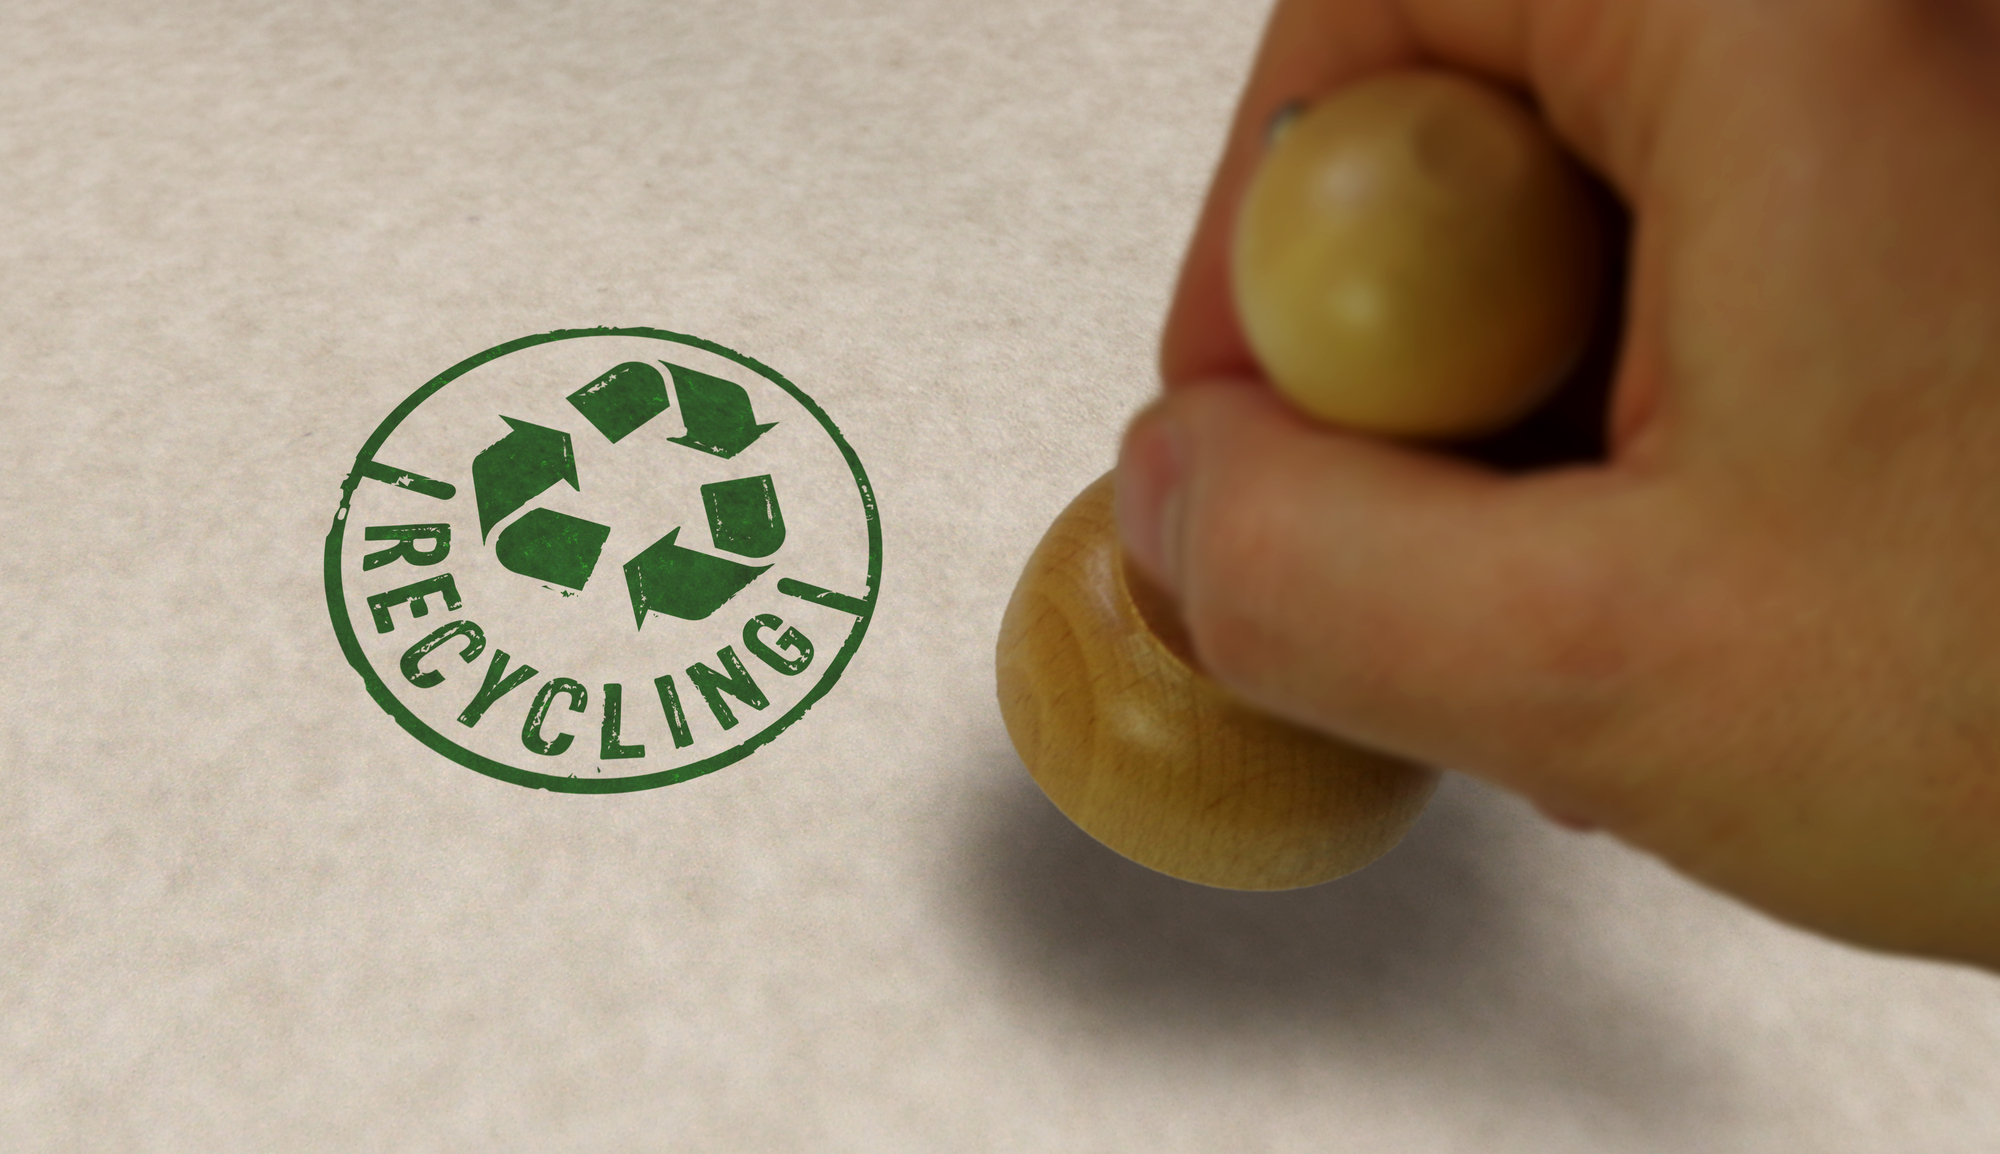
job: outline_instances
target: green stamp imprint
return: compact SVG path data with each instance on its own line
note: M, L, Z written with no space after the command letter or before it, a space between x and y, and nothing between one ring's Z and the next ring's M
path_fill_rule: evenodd
M380 424L358 454L324 545L327 604L342 648L374 698L410 735L462 765L525 786L575 792L628 792L690 779L739 761L790 728L833 686L862 640L876 603L883 545L872 491L860 461L827 414L792 383L757 361L695 337L642 328L555 331L510 342L462 361L418 389Z

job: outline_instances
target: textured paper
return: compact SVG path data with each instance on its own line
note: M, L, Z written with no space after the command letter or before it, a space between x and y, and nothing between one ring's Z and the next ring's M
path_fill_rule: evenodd
M1991 1151L2000 1140L2000 981L1966 970L1864 955L1772 924L1608 841L1553 831L1515 800L1454 780L1397 852L1349 882L1270 897L1204 891L1146 873L1084 839L1042 800L1008 747L993 702L991 644L1014 574L1051 516L1108 463L1121 420L1147 397L1164 298L1264 13L1261 3L858 0L707 3L54 4L13 2L0 22L0 361L5 540L0 833L0 1147L10 1151L1522 1151ZM530 790L468 771L418 744L375 704L335 643L322 585L321 546L361 441L413 389L471 354L529 334L605 324L695 333L776 368L827 409L865 462L879 498L885 561L876 618L840 683L781 739L735 767L649 792L584 796Z

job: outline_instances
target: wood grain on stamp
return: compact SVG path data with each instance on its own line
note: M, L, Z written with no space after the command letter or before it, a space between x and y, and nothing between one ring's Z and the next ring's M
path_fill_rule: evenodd
M1090 835L1137 863L1186 880L1235 889L1284 889L1326 881L1360 869L1397 843L1420 812L1438 781L1436 771L1352 746L1257 712L1196 671L1186 635L1166 598L1121 562L1108 475L1091 485L1059 516L1031 557L1003 619L998 646L998 694L1007 730L1033 777L1059 809Z

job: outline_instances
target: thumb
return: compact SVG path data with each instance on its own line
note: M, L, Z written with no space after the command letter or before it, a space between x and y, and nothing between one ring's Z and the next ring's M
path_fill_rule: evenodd
M1654 499L1646 485L1608 465L1506 477L1448 457L1308 423L1258 382L1199 382L1174 390L1135 420L1123 444L1117 474L1118 527L1134 563L1175 595L1204 671L1265 711L1397 754L1485 776L1560 813L1596 820L1610 801L1597 750L1615 739L1620 706L1644 671L1648 630L1665 618L1666 567L1644 564L1640 541L1659 538L1665 520L1640 509Z

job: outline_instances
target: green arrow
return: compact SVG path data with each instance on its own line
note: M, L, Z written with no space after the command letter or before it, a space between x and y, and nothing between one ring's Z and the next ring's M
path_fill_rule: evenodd
M537 508L527 512L501 532L494 545L494 555L501 565L514 573L580 591L589 578L610 533L610 527L545 508Z
M700 487L715 547L746 557L759 558L771 556L785 540L785 526L771 475L764 475L711 483Z
M632 361L619 364L568 396L567 400L613 444L668 409L669 401L664 379L658 370L643 362Z
M671 371L681 406L686 435L670 439L677 443L725 458L731 458L747 448L777 422L757 424L747 390L734 382L662 361Z
M471 466L483 541L493 526L561 480L580 491L570 436L565 432L502 416L511 429L509 434L477 454Z
M678 527L625 563L624 570L637 627L642 628L649 610L686 620L704 620L771 566L752 566L675 545Z

